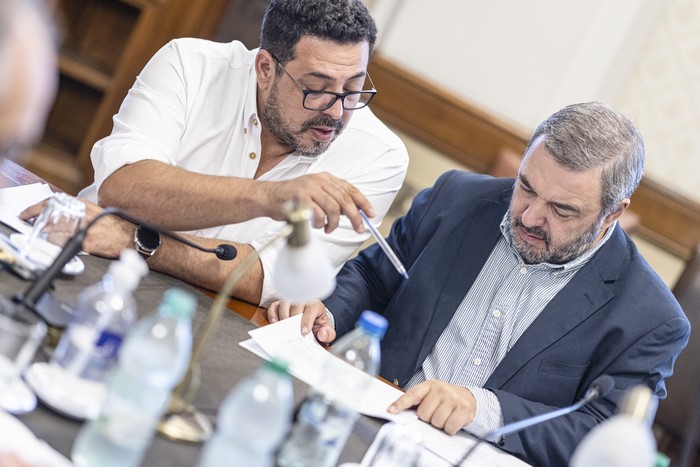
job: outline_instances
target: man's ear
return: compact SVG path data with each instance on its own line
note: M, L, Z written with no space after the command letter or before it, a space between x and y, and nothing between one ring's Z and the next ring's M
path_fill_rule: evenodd
M619 204L616 210L612 213L607 216L606 217L603 224L603 228L606 228L613 224L617 220L618 220L630 205L630 199L625 197Z
M275 75L275 62L270 53L262 49L258 51L255 60L255 68L258 85L261 89L267 89L271 84Z

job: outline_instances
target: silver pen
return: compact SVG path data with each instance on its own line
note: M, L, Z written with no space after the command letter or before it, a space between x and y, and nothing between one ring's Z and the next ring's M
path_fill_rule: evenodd
M371 223L365 213L361 210L358 211L367 225L371 233L374 237L381 248L387 256L395 268L404 278L408 279L409 276L404 266L391 248L382 236Z

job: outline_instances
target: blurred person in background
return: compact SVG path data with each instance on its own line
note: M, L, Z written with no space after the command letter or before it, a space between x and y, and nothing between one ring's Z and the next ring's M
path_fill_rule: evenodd
M45 3L37 0L0 0L0 163L6 158L12 158L18 156L40 137L57 88L57 65L55 31Z

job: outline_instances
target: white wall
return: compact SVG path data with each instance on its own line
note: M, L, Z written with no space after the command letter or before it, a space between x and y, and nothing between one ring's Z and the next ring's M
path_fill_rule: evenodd
M646 175L693 200L700 201L700 0L669 0L668 5L661 16L643 52L639 55L624 87L616 98L617 107L633 119L644 136L647 155Z
M626 76L638 51L658 19L664 0L489 0L374 0L370 5L382 32L377 49L404 67L467 99L528 129L532 128L545 117L568 103L595 99L608 100L618 91L621 77Z

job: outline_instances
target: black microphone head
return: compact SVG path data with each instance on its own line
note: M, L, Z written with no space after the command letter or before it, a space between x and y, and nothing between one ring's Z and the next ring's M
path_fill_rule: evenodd
M605 397L614 387L614 379L610 376L604 374L595 379L591 385L589 389L597 391L597 397Z
M227 244L221 244L215 249L215 253L218 258L222 260L233 260L237 255L237 249L233 245Z

